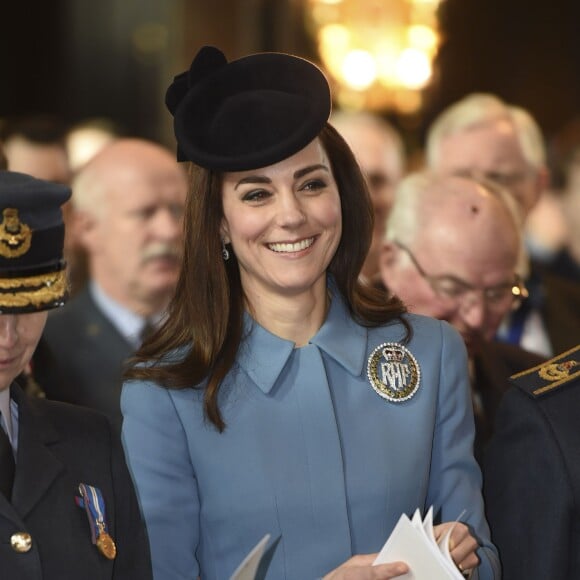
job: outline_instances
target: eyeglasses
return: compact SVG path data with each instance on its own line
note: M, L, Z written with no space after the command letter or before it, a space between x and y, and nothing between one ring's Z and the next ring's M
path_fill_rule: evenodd
M408 255L417 271L428 284L439 299L451 305L466 305L468 296L473 302L473 297L481 294L489 309L497 311L517 306L529 294L519 275L515 274L512 282L481 288L473 285L452 275L431 276L425 272L410 249L398 241L393 242Z
M510 173L506 172L466 170L462 170L455 173L458 177L465 177L469 178L482 179L486 181L490 181L504 187L509 188L515 187L532 177L532 171L515 171Z
M368 171L365 175L369 188L373 191L392 185L392 181L386 173L379 171Z

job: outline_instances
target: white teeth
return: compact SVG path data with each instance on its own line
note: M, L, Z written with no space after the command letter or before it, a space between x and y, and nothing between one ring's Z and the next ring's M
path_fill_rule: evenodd
M305 239L295 243L278 243L268 244L268 248L276 252L284 252L288 253L301 251L311 246L314 241L314 237Z

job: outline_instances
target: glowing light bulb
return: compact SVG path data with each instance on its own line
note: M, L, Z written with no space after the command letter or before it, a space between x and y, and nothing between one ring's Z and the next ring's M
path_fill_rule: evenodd
M400 56L397 63L397 76L401 84L407 88L416 89L423 87L430 79L432 72L430 61L428 57L423 51L413 48L408 48L403 51Z
M362 50L353 50L348 53L344 59L342 67L342 75L347 85L356 90L364 90L373 84L377 76L377 69L375 61L373 57L369 52Z
M429 53L433 53L437 46L438 40L437 35L433 29L427 26L421 25L413 25L408 30L408 34L409 44L413 47Z

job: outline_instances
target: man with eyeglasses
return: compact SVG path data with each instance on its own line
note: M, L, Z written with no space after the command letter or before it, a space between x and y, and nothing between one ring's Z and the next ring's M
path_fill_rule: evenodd
M475 455L480 461L484 446L492 432L494 414L511 375L544 360L515 346L495 343L493 339L502 319L528 294L519 274L523 252L522 238L513 197L497 186L462 177L439 177L427 172L418 172L406 177L397 189L393 206L386 227L386 235L380 261L382 279L385 286L405 302L410 311L449 321L463 337L470 359L476 429Z
M547 194L549 178L544 140L539 126L530 114L522 108L507 104L493 94L474 93L466 96L443 111L430 126L426 141L426 160L429 168L442 175L471 176L492 181L506 188L518 202L524 226L530 213ZM530 296L505 320L499 329L497 339L546 356L571 348L580 341L580 315L577 306L580 295L580 286L546 273L544 265L546 258L553 250L543 246L538 237L525 230L527 249L531 257L529 272L526 282Z

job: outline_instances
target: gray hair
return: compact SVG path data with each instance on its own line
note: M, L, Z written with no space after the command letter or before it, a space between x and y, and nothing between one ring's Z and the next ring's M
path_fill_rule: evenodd
M107 179L103 179L101 168L89 162L79 170L72 180L71 188L73 193L71 199L72 204L75 209L96 216L102 216L103 212L105 197L110 185Z
M405 172L406 160L406 151L403 140L399 132L385 119L377 114L367 111L334 110L328 122L341 134L346 133L350 130L355 130L360 127L373 129L383 136L384 140L392 144L396 155L399 175L401 175ZM343 136L348 144L348 139L344 134Z
M439 162L439 151L442 140L446 137L469 130L477 126L490 124L499 120L506 120L514 126L524 157L532 169L539 170L546 164L546 149L541 129L530 113L523 108L507 104L495 95L483 93L473 93L456 102L443 111L432 123L426 138L426 157L427 165L431 168L436 168Z

